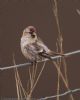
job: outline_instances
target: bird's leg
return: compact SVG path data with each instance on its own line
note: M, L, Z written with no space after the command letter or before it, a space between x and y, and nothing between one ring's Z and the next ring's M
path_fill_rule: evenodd
M32 61L31 62L32 67L33 65L36 66L37 62L36 60Z

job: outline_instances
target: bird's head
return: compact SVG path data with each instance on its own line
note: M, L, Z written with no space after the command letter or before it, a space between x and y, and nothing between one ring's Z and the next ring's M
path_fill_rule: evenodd
M23 31L23 36L27 36L29 39L29 37L32 38L36 38L37 34L36 33L36 28L33 26L30 26L26 27Z

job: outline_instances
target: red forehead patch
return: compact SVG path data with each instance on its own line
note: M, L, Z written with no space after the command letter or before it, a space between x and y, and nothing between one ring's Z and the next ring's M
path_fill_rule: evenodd
M36 28L33 26L28 26L28 28L29 28L31 32L36 32Z

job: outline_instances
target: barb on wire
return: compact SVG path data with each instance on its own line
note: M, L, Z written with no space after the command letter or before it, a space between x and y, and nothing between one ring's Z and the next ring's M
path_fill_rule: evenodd
M25 66L31 65L31 63L23 63L25 64L20 64L11 66L5 67L0 68L1 71L10 69L15 68L17 68ZM80 53L80 50L76 50L78 51L75 51L64 54L64 57L68 57L68 56ZM54 60L61 57L61 55L56 56L52 57L53 61ZM48 60L50 59L46 59L42 61L37 61L39 62L43 62Z
M77 89L71 90L70 90L58 95L50 96L38 99L39 100L46 100L58 97L59 95L59 97L67 95L70 93L75 93L80 91L80 88Z

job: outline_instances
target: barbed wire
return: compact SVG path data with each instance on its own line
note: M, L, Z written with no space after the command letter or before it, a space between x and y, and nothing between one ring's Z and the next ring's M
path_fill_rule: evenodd
M79 92L80 90L80 88L77 89L71 90L70 90L58 95L50 96L38 99L39 100L45 100L54 98L64 96L70 94L68 93L72 93Z
M11 69L16 68L27 66L32 64L30 63L24 63L22 64L15 65L11 66L5 67L0 68L0 71ZM66 53L65 52L64 57L68 57L68 56L80 53L80 50L77 50L72 52ZM63 57L60 55L52 57L50 57L54 60L58 58ZM46 60L38 61L38 63L41 62L48 61L50 59L44 59Z

